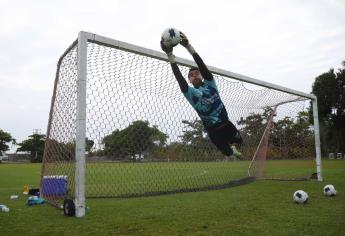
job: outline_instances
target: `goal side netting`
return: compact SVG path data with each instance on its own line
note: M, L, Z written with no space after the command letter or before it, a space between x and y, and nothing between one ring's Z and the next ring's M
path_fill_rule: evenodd
M113 40L93 35L82 44L76 40L59 59L51 105L41 173L41 196L59 206L65 198L75 198L81 191L87 197L128 197L216 189L247 183L255 179L271 178L290 179L309 176L316 171L315 130L309 114L312 98L268 87L257 82L254 84L228 72L210 67L230 119L240 131L244 141L242 145L237 147L240 155L229 157L222 155L210 141L197 114L183 96L165 56L158 52ZM183 59L177 59L182 74L186 77L189 69L193 62Z

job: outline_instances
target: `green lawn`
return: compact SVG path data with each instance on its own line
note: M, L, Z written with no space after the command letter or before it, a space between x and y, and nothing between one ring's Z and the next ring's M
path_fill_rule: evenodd
M48 205L30 206L24 205L28 197L21 194L24 184L39 185L40 165L34 164L0 164L0 204L5 204L10 207L10 213L0 212L0 235L126 235L295 235L345 235L345 180L345 161L335 160L325 160L323 164L324 182L310 181L259 181L243 186L214 191L186 193L160 196L123 199L90 199L86 202L90 209L85 218L80 219L64 217L62 211ZM309 193L309 202L305 205L298 205L292 202L292 193L298 189L302 189ZM333 198L327 198L323 196L322 191L323 186L330 183L335 184L339 194ZM300 175L299 164L292 168L287 166L285 162L280 162L279 166L286 166L280 170L284 173ZM16 200L10 200L11 194L19 194L20 198ZM199 172L192 171L190 176L197 176Z
M89 163L87 166L87 194L92 197L103 196L116 196L142 194L149 192L172 191L183 189L199 188L212 185L221 185L233 180L239 179L247 176L248 162L245 161L241 162L174 162L126 163Z
M249 161L195 161L193 162L124 162L102 163L87 163L86 174L86 193L88 197L109 197L130 196L147 195L147 193L168 192L176 192L183 190L203 188L211 186L220 186L228 183L234 180L238 180L248 176L248 171ZM265 177L282 178L310 177L314 171L315 161L311 160L272 160L266 162ZM54 163L47 163L45 170L44 175L63 175L68 177L69 195L74 196L74 164L70 164L62 163L58 164ZM258 168L258 161L252 166Z

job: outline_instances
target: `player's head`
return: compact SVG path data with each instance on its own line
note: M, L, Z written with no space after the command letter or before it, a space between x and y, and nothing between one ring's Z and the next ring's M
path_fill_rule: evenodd
M198 68L197 67L193 67L189 69L188 78L191 83L192 83L194 87L198 87L202 84L203 80L203 78Z

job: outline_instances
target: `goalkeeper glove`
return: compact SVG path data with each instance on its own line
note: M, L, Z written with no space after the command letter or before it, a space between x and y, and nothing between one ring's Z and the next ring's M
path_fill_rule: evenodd
M193 48L189 42L188 38L186 36L183 32L180 31L180 35L181 39L180 44L186 48L189 52L191 54L195 53L196 52L194 48Z
M175 56L173 54L173 47L166 46L163 42L163 38L160 42L161 49L167 54L168 58L170 63L174 63L175 61Z

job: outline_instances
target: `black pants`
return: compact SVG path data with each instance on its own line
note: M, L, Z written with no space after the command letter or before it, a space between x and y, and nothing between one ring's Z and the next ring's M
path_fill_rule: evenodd
M227 156L231 156L233 154L233 150L231 149L230 144L236 143L240 145L243 141L237 128L229 121L226 122L214 127L207 130L210 138L211 140L215 145L223 154Z

